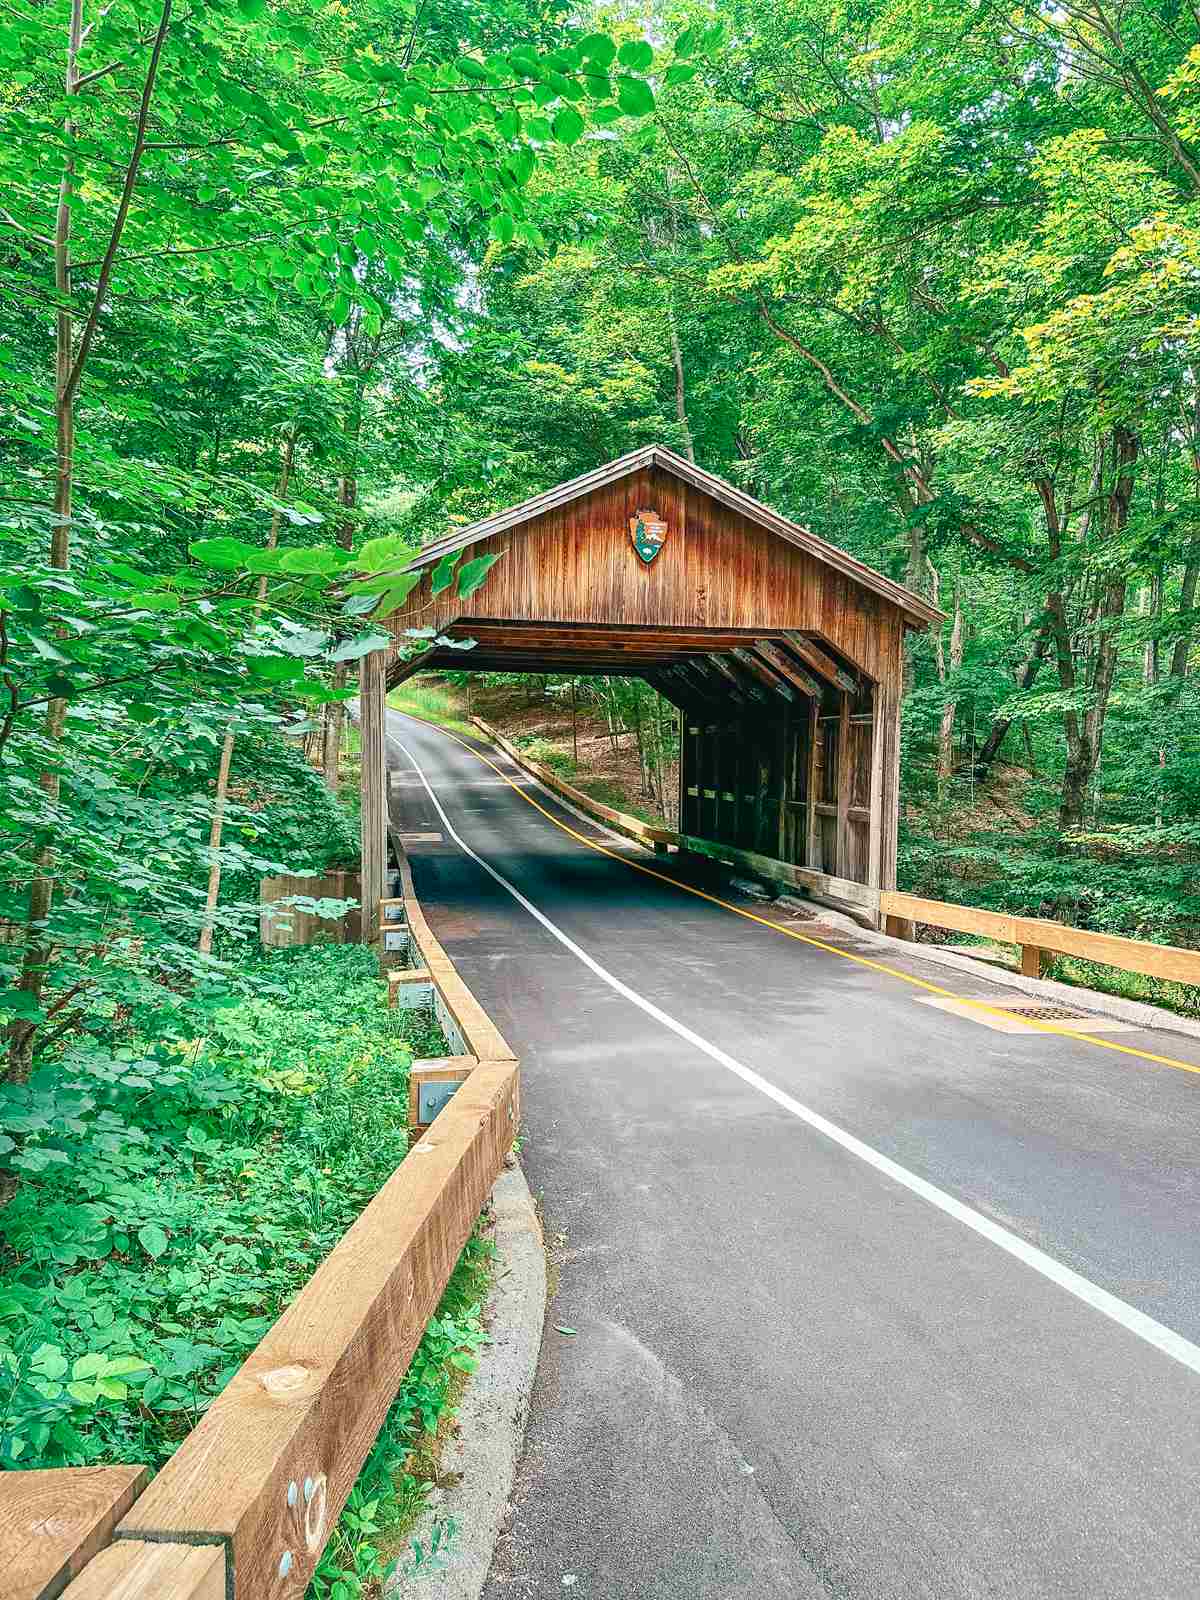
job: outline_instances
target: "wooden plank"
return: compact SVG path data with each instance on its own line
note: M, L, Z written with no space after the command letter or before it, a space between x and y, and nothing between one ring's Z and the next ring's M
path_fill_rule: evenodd
M882 886L883 809L884 797L884 757L885 743L882 716L883 699L879 687L874 686L872 700L873 710L868 809L868 884L880 890Z
M757 639L754 646L755 653L770 665L774 670L805 695L820 698L822 694L822 685L791 658L783 647L768 639Z
M850 698L844 691L840 697L840 709L837 740L837 778L836 801L837 810L836 833L836 858L839 875L849 876L850 850L848 831L851 783Z
M770 664L752 650L739 648L729 652L735 660L767 689L770 694L780 696L789 702L794 701L796 692L790 681Z
M1080 929L1045 919L1028 918L919 897L889 890L881 895L881 908L886 916L956 931L972 933L1032 950L1068 955L1125 970L1188 984L1200 984L1200 950L1165 945ZM1033 975L1034 958L1031 954L1028 975Z
M1002 942L1017 943L1017 918L1011 915L951 904L888 890L880 895L880 909L884 915L993 938Z
M196 1545L121 1539L98 1555L64 1593L64 1600L226 1600L226 1554L219 1544ZM269 1584L265 1582L249 1600L269 1594L281 1596L299 1594L273 1573Z
M386 716L386 652L375 651L364 657L360 664L359 687L361 839L362 942L373 945L378 937L378 903L385 890L387 859L387 825L388 817L385 720Z
M150 1479L145 1466L114 1466L4 1472L0 1477L0 1592L6 1600L53 1600L109 1541L115 1527Z
M515 1135L518 1121L518 1071L513 1059L481 1062L436 1121L358 1218L127 1515L119 1530L124 1537L185 1542L226 1540L235 1595L300 1598Z
M679 849L736 866L741 866L765 878L808 891L817 897L836 902L841 909L879 913L879 895L869 886L722 843L680 834Z
M266 948L296 947L310 944L319 936L337 943L359 943L361 938L361 880L357 871L327 873L323 875L279 875L260 879L260 942ZM314 899L350 899L360 902L359 906L335 921L314 916L306 912L285 908L272 916L270 909L282 900L294 896L302 896Z
M809 869L820 871L824 864L817 813L820 777L820 762L822 755L822 734L820 722L820 698L815 698L809 701L809 738L806 801L807 805L805 862Z
M832 685L844 692L855 694L859 688L855 677L843 668L813 640L798 633L788 631L785 645L807 666Z
M1189 984L1200 984L1200 950L1166 945L1074 928L1045 919L1017 918L1015 942L1163 979Z

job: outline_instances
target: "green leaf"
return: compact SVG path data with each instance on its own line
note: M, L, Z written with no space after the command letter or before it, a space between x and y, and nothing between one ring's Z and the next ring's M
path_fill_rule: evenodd
M341 572L353 564L352 559L344 552L328 545L302 549L292 549L285 552L279 563L280 571L292 575L331 576Z
M618 52L619 63L636 71L645 71L653 65L653 49L645 40L631 40L622 44Z
M461 557L461 551L452 551L442 558L431 575L430 586L431 594L436 595L441 593L450 588L453 581L455 568Z
M243 566L247 556L257 553L257 547L231 537L224 536L216 538L197 541L189 545L189 554L196 560L208 566L224 570L235 570Z
M250 674L267 682L292 682L304 677L304 663L295 657L282 655L249 657L247 664Z
M356 660L374 651L390 648L393 639L390 633L377 632L344 642L332 651L329 659L334 662Z
M137 1237L139 1242L148 1255L156 1260L162 1256L168 1247L168 1238L165 1232L160 1226L153 1224L147 1224L139 1229Z
M489 232L498 242L506 244L512 241L515 229L514 219L506 212L499 212L489 220Z
M649 86L644 80L622 75L618 80L617 95L618 104L625 114L636 117L648 115L654 111L655 103L653 94Z
M579 141L585 129L584 118L571 107L563 106L553 118L553 133L556 141L569 146Z
M481 556L465 564L459 572L457 590L459 598L467 599L480 588L492 566L500 559L503 552Z
M666 84L675 84L688 81L696 75L698 69L694 64L674 63L667 68L664 76Z
M131 1354L114 1357L108 1360L104 1369L104 1376L111 1378L132 1376L150 1373L152 1369L152 1364L141 1356Z
M693 26L688 28L679 35L675 43L674 52L676 57L683 58L693 55L698 48L703 31Z
M394 583L381 593L377 609L371 614L381 621L396 610L406 601L414 587L420 582L421 573L401 574Z
M593 33L584 37L579 43L578 47L582 55L602 70L607 69L616 58L617 50L615 43L609 36L601 33Z

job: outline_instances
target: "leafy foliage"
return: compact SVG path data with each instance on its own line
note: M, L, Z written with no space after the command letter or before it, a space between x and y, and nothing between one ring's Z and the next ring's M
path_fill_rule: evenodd
M6 1089L0 1121L25 1139L25 1179L0 1216L3 1268L0 1295L0 1462L22 1467L165 1458L406 1152L407 1070L413 1051L435 1052L440 1041L429 1018L383 1007L374 955L357 947L319 946L262 957L248 975L247 998L215 1011L205 1037L129 1044L112 1051L77 1046L53 1073ZM412 1396L426 1393L419 1365L410 1378ZM437 1330L424 1360L437 1360Z

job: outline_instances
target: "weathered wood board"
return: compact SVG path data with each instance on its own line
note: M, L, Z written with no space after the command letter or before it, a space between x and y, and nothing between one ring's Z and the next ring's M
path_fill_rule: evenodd
M279 906L279 902L292 896L361 901L360 873L353 871L340 871L318 876L284 875L263 878L260 883L260 939L263 946L279 948L306 945L323 940L335 943L358 943L361 936L361 910L357 906L339 919L324 919L303 911ZM279 907L273 914L271 907Z
M65 1592L65 1600L227 1600L226 1554L222 1546L120 1540L93 1559Z
M3 1472L0 1476L0 1593L4 1600L52 1600L110 1539L113 1530L149 1479L148 1469L139 1465Z

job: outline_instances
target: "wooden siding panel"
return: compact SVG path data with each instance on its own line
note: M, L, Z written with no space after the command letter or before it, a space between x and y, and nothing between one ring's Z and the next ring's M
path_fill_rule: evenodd
M808 631L820 635L871 678L881 679L895 668L893 641L903 622L899 608L694 488L657 469L644 470L473 546L472 555L504 552L485 584L470 601L470 614L482 618L584 622L613 625L699 626ZM666 545L653 563L646 567L631 548L627 519L645 505L658 510L669 524ZM449 622L461 609L461 603L447 597L431 605L424 583L392 624L398 633L406 625Z

